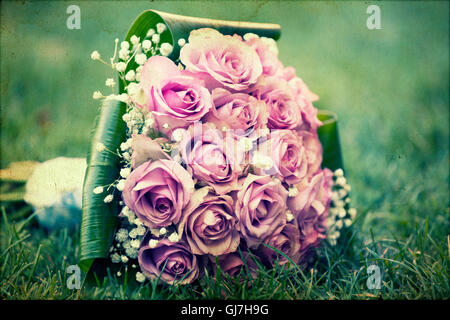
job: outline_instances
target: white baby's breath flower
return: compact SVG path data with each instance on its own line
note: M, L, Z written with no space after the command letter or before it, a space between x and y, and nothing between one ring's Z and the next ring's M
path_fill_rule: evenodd
M100 152L104 152L102 151L106 150L106 146L103 143L99 142L96 145L96 151Z
M149 242L149 247L151 248L155 248L157 245L159 241L155 239L151 239Z
M180 47L182 47L186 44L186 40L183 38L178 39L178 42L177 42Z
M159 231L161 235L165 235L167 233L167 229L164 227L162 227Z
M129 70L125 76L125 79L128 81L134 81L136 79L136 75L134 70L130 70L130 72Z
M129 57L130 51L127 49L123 49L119 50L119 59L124 60L124 61L128 60L130 56Z
M146 230L145 227L141 226L139 226L135 229L138 231L136 231L139 236L143 236L144 235Z
M135 35L134 35L130 38L130 42L135 46L139 44L140 40L140 38Z
M129 237L133 239L135 239L137 236L137 232L136 228L133 228L129 233Z
M99 52L95 50L95 52L94 50L91 54L91 59L94 60L100 60L101 58L101 56Z
M288 189L288 196L291 197L296 197L298 194L298 189L296 187L292 187Z
M162 33L166 30L166 25L163 23L158 23L156 26L157 33L161 34Z
M169 124L168 123L164 123L162 127L165 129L168 129L169 128Z
M121 259L122 263L127 263L129 260L127 256L123 255L122 254Z
M128 239L128 233L127 229L123 228L122 228L118 230L115 237L118 242L123 242Z
M348 211L349 214L352 219L354 219L355 215L356 217L357 212L355 208L350 208Z
M338 214L336 214L340 217L338 218L344 218L346 215L346 211L343 207L339 207L341 208L338 208Z
M343 170L340 168L334 171L334 175L337 177L342 177L343 175Z
M341 220L337 220L335 224L335 225L337 229L341 229L343 226L343 221Z
M108 195L104 198L104 202L107 203L108 203L112 202L113 198L114 198L112 194L109 195Z
M95 188L94 187L93 192L95 194L99 194L103 193L104 189L102 186L99 186Z
M350 219L344 219L343 221L345 226L348 227L352 224L352 220Z
M136 259L138 255L138 250L135 248L131 248L133 247L125 249L125 252L128 257L132 259Z
M142 44L142 48L146 50L149 50L151 48L152 44L151 40L147 39L143 41Z
M175 232L173 232L168 238L170 242L178 242L179 240L179 235Z
M339 196L341 199L345 197L347 195L347 191L343 189L339 189L338 192Z
M158 44L160 41L160 35L158 34L153 34L151 38L152 42L156 44Z
M178 128L172 132L172 141L178 142L181 141L185 134L186 134L186 130L182 128Z
M351 186L349 184L345 184L347 185L344 185L344 189L345 191L350 192L351 190Z
M124 50L128 50L130 46L128 41L122 41L120 45L120 48Z
M140 282L140 283L144 282L146 278L145 277L143 273L139 272L137 272L136 275L136 281Z
M120 170L120 176L124 178L127 178L131 172L131 168L127 167L128 168L124 168Z
M116 65L116 70L119 72L124 72L126 69L127 65L123 62L118 62Z
M173 49L172 45L168 43L162 43L160 49L160 53L164 56L169 56Z
M124 152L122 155L123 159L127 161L131 161L131 156L129 152Z
M346 185L346 181L345 177L339 177L337 178L335 183L338 185L342 186Z
M130 241L128 240L124 240L126 241L123 241L122 245L124 249L130 248L131 246Z
M110 78L109 78L105 81L105 85L108 87L113 87L115 86L115 82L114 79Z
M259 38L259 36L257 34L253 33L246 33L243 37L244 40L247 41L248 41L255 38Z
M117 253L113 253L111 256L111 261L114 263L119 263L121 260L121 258L119 254Z
M129 99L129 96L125 93L123 93L117 96L117 100L122 101L120 102L128 103Z
M122 191L123 191L125 183L125 181L126 180L123 179L119 180L119 181L116 186L117 190Z
M95 91L93 94L93 99L97 100L102 98L103 97L104 97L102 93L99 91Z
M133 222L133 224L134 224L139 227L140 226L144 225L143 224L141 220L137 217L136 216Z
M294 220L294 217L290 210L287 210L286 212L286 216L287 222L292 222L290 221Z
M150 37L155 34L156 31L152 28L151 28L147 31L146 36L146 37Z
M144 64L147 59L147 58L146 54L142 53L138 54L135 55L135 60L137 64L142 65Z
M131 247L134 248L139 248L140 246L140 240L136 239L134 240L132 240L131 243Z

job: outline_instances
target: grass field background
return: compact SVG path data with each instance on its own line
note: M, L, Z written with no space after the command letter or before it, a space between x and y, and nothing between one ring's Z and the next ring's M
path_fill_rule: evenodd
M278 43L282 63L296 67L298 74L321 99L315 106L337 112L345 167L352 189L352 202L359 212L353 229L354 237L349 248L325 248L326 257L316 273L298 276L263 274L259 283L247 290L237 285L203 282L195 286L172 289L152 283L141 288L131 289L112 276L108 284L75 292L65 288L65 265L76 263L78 256L78 234L65 229L48 233L29 223L17 231L22 221L2 221L0 268L0 297L9 299L86 298L216 298L229 286L227 296L233 298L318 299L353 299L382 297L388 299L449 298L449 90L449 3L444 1L414 2L380 1L382 30L369 30L366 25L368 3L360 1L331 2L269 1L265 2L173 1L135 2L81 1L81 30L66 29L66 8L73 2L3 1L1 5L1 137L0 164L3 169L13 161L28 160L44 161L58 156L85 157L99 102L92 99L93 90L109 91L104 85L105 79L114 75L111 69L90 59L90 53L97 49L105 58L113 55L114 38L123 38L132 22L142 10L155 9L185 15L222 19L279 23L283 33ZM383 281L381 290L369 290L366 285L367 275L365 266L372 263L380 265ZM14 213L5 209L6 216Z

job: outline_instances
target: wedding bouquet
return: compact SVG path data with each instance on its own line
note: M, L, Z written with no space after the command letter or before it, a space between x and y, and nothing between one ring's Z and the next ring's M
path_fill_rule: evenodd
M325 241L334 246L342 228L349 227L356 213L350 206L349 187L344 176L337 134L336 120L331 113L319 113L312 103L319 99L297 75L294 68L284 66L279 59L276 38L280 35L277 25L235 23L177 16L149 10L137 19L124 41L116 39L114 55L107 63L96 50L90 57L111 66L118 74L118 85L112 77L104 83L113 90L108 96L96 90L93 98L104 100L89 159L83 194L83 221L81 229L81 265L87 272L95 259L101 258L136 269L136 280L159 278L169 284L188 284L201 277L205 270L212 275L218 268L234 277L246 268L253 277L259 267L307 265L315 248Z

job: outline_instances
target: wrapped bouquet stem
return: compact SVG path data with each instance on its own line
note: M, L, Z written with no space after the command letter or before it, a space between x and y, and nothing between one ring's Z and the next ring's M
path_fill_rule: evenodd
M292 67L285 67L279 59L276 41L280 35L280 25L195 18L147 10L137 18L123 41L116 39L114 55L107 63L96 50L90 57L109 65L118 72L118 79L108 78L104 84L118 91L106 96L97 90L93 97L103 101L90 149L83 191L83 216L81 230L81 267L87 273L95 262L103 268L106 263L135 269L137 282L158 278L169 284L189 284L206 274L215 274L218 268L233 277L248 269L253 276L258 268L271 268L277 265L289 267L293 264L304 265L311 259L311 252L325 241L335 245L341 229L350 226L356 212L350 206L349 187L343 174L336 118L333 113L318 111L312 103L319 98L307 86Z

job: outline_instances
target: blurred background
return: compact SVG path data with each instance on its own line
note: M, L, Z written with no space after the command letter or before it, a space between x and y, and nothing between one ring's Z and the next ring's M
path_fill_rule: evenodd
M445 1L429 2L374 1L381 9L381 30L369 30L366 25L368 2L356 1L334 2L258 1L128 1L124 2L102 1L1 1L1 169L14 161L29 160L42 161L61 156L85 158L99 103L91 98L94 90L109 91L104 84L107 77L115 76L110 68L90 59L90 53L97 49L103 57L113 56L115 37L123 39L130 25L143 10L154 9L184 15L221 19L278 23L283 28L279 43L280 60L287 66L295 67L298 74L320 98L316 107L337 112L345 167L352 189L352 203L360 211L356 229L368 239L371 228L376 238L391 236L407 238L414 226L428 223L439 247L446 248L448 231L449 157L449 3ZM81 30L70 30L66 27L67 7L75 3L81 8Z

